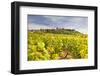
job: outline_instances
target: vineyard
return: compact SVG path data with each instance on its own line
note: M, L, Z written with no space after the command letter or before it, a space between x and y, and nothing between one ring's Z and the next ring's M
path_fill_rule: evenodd
M42 30L28 31L28 61L32 61L45 60L54 60L69 59L83 59L88 58L88 36L85 34L83 34L74 30L63 30L65 29L61 30L57 29L55 30Z

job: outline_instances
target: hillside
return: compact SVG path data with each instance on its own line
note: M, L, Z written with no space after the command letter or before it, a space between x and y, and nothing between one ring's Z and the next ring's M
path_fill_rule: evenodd
M80 32L73 29L68 29L60 28L62 29L57 28L55 29L45 29L35 30L37 29L33 30L29 30L29 31L39 33L47 33L60 34L73 35L75 35L78 36L76 35L81 36L87 36L87 34L84 34Z

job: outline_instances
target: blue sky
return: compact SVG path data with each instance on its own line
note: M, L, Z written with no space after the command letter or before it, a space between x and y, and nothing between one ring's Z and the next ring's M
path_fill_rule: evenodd
M52 16L48 15L28 15L28 27L29 31L31 29L44 29L48 28L46 29L58 28L56 27L61 28L70 29L74 29L83 33L87 33L88 31L88 17L84 17L74 16L56 16L50 15Z

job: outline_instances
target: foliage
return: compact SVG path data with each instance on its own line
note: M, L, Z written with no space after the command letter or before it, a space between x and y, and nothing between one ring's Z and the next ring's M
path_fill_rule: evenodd
M87 35L82 34L78 33L77 33L74 31L73 30L74 34L71 33L73 32L69 31L71 32L68 32L72 34L65 34L65 32L63 35L63 32L59 33L52 33L50 29L50 32L49 30L45 32L43 32L43 30L41 31L28 31L28 59L29 61L34 60L52 60L67 59L83 59L88 57L88 48L87 39Z

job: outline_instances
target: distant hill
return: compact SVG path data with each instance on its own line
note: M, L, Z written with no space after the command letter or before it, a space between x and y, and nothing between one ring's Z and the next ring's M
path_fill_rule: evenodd
M46 32L44 33L48 33L59 34L61 34L74 35L78 35L82 36L87 35L80 32L75 30L76 29L67 29L61 28L57 28L55 29L45 29L35 30L37 29L33 30L28 30L31 31L41 33Z

